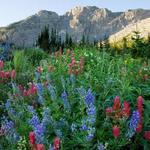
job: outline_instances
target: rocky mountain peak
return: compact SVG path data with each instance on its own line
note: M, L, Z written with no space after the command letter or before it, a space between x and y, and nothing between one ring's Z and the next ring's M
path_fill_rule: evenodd
M87 7L82 6L78 6L72 9L68 12L67 11L67 15L74 16L78 16L84 14L90 14L98 12L98 13L102 13L106 15L107 13L111 13L111 11L106 8L99 8L95 6L85 6Z
M88 36L90 41L97 40L101 40L113 34L118 32L129 25L135 23L138 21L148 18L150 18L150 10L139 9L133 10L128 10L124 12L113 12L109 10L106 8L99 8L95 6L87 6L85 7L81 6L77 6L69 11L65 14L60 16L56 13L51 11L43 10L39 11L38 13L18 22L12 24L6 27L0 28L0 40L3 41L8 41L12 43L14 43L18 46L22 46L29 47L33 45L36 41L40 33L45 26L48 26L50 31L52 28L56 28L59 34L65 37L65 33L68 32L70 36L72 36L73 40L75 41L79 41L82 37L83 34L87 36Z
M44 16L54 15L58 16L58 14L54 12L45 10L41 10L36 14L41 17Z

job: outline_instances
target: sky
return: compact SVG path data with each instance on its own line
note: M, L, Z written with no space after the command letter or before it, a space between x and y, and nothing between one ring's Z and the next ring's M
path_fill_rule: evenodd
M100 8L107 8L113 11L124 11L130 9L142 8L145 9L150 9L150 0L0 0L0 27L3 26L9 25L9 24L23 19L36 13L41 10L45 10L54 11L60 15L61 15L68 11L76 6L96 6Z

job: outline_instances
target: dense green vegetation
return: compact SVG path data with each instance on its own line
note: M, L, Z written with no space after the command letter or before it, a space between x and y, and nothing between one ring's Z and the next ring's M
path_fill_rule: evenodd
M72 50L64 48L63 51L49 52L49 48L45 48L46 52L42 50L38 49L17 50L13 52L10 60L6 61L0 61L0 114L1 112L0 120L1 124L0 128L0 149L7 150L23 150L27 149L38 150L48 150L52 149L57 150L76 150L80 149L91 150L140 150L149 150L150 144L150 62L149 58L150 54L150 47L149 40L141 39L136 32L131 42L124 39L120 45L111 45L106 41L98 46L97 44L87 43L83 41L79 44L73 46Z

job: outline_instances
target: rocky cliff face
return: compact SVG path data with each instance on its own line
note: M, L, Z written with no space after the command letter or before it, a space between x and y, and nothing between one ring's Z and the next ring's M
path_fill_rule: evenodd
M89 37L89 40L92 41L95 39L97 40L101 40L113 34L114 34L123 29L129 25L131 25L139 21L147 18L150 17L150 10L136 9L138 10L129 10L125 12L112 12L109 10L105 8L100 8L93 6L90 6L86 7L76 7L65 14L61 16L54 12L44 10L39 12L38 13L27 18L26 19L10 25L6 27L0 28L0 40L6 41L9 42L14 43L18 46L21 46L30 47L34 45L36 41L38 36L43 28L47 25L51 31L52 28L56 28L61 36L64 37L66 32L67 32L72 36L75 41L79 41L81 38L83 34Z
M141 37L145 37L147 38L150 34L150 17L142 20L137 21L136 23L130 24L118 32L110 36L109 39L110 43L114 43L119 41L123 39L125 37L129 39L127 40L130 40L132 35L133 35L134 30L135 31L138 31L139 32Z

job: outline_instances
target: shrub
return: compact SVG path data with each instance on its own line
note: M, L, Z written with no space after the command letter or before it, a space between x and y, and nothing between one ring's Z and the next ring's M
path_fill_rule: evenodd
M24 54L28 59L29 63L33 65L34 66L39 65L41 60L43 59L47 59L49 57L48 54L43 51L44 50L38 49L29 49L25 50Z
M24 54L24 51L15 51L13 54L13 61L14 67L17 73L27 72L25 71L28 70L30 68L30 64L29 66L27 58Z

